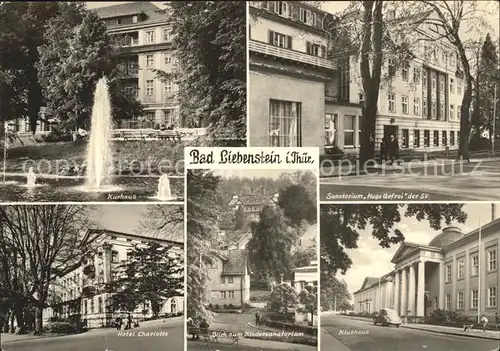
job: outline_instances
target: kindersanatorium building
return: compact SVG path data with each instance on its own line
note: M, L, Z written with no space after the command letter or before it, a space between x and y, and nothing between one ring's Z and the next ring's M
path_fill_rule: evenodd
M271 1L250 1L249 38L250 72L249 84L251 93L249 99L250 122L249 146L310 147L320 147L323 151L337 147L347 153L358 153L360 145L362 104L364 100L359 64L354 55L349 56L347 48L334 47L327 38L327 30L339 22L333 15L301 2ZM390 57L383 63L382 78L387 77L386 83L382 83L379 95L375 138L377 150L383 136L394 134L398 140L402 149L433 150L457 147L459 138L460 108L464 89L457 58L452 46L442 39L434 41L416 41L421 38L436 38L440 36L436 28L417 23L410 39L417 42L412 46L414 57L399 66L399 60ZM431 12L414 21L422 21Z
M382 308L390 308L399 312L401 316L417 318L430 315L437 309L456 311L469 316L485 315L493 321L496 312L500 312L497 298L500 288L498 276L498 248L500 237L500 220L497 208L492 204L492 221L482 226L479 238L479 228L465 235L457 227L447 227L427 245L422 245L405 242L398 249L391 261L395 267L394 271L379 278L366 277L361 289L354 293L354 312L359 313L363 312L370 313L378 311Z
M74 315L81 315L81 320L87 320L87 327L92 328L107 327L111 326L116 316L110 307L108 302L112 292L105 289L105 284L117 279L120 273L120 267L127 259L127 252L135 245L153 241L163 245L171 247L170 252L174 257L184 254L183 243L176 242L105 230L91 230L87 231L85 240L92 240L92 246L96 248L96 252L92 254L82 258L82 263L58 278L50 289L50 306L43 311L43 318L46 322L52 317L58 316L64 318ZM161 308L159 315L174 314L182 313L184 308L184 297L178 296L166 300ZM133 313L134 320L151 317L152 313L149 305L144 311L144 307L140 306Z

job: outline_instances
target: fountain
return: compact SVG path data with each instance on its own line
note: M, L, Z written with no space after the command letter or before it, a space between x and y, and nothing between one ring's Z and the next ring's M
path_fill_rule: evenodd
M95 191L108 190L104 186L110 185L113 168L112 152L110 138L112 128L111 107L110 98L108 90L107 80L103 77L97 82L94 97L94 101L91 119L91 127L87 149L86 166L86 181L85 188Z
M35 175L33 167L30 167L27 176L27 181L26 186L30 187L34 187L36 184L36 175Z
M164 174L160 177L158 184L158 189L156 198L162 200L172 200L176 197L172 197L171 191L170 182L168 175Z

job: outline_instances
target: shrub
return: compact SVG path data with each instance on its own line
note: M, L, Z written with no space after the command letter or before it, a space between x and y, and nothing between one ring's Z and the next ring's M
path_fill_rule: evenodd
M223 306L223 309L227 309L228 307L227 303L226 305L225 303Z
M251 305L247 303L245 303L241 306L244 311L251 309Z
M61 322L54 322L50 323L44 328L44 332L48 333L59 334L72 334L77 333L80 331L74 323L67 322L63 322L59 321Z
M299 333L303 333L309 335L318 336L318 331L317 327L301 325L290 323L270 320L269 318L265 318L261 318L261 323L270 327L283 330L296 332Z
M236 307L232 304L228 304L227 307L229 309L233 309Z
M213 308L213 304L211 302L208 306L209 309L212 309Z
M215 304L214 307L217 311L220 307L220 305L219 304Z

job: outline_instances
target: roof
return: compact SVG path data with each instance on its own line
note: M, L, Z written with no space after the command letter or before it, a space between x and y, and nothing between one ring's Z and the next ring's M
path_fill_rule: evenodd
M352 294L356 294L369 289L375 286L378 286L379 282L382 284L392 280L391 279L394 272L390 272L386 274L379 278L373 277L366 277L360 289Z
M445 227L442 232L433 238L429 244L429 246L431 246L443 248L443 247L448 245L457 240L463 236L463 234L459 228L457 227Z
M237 198L233 197L228 204L228 206L233 206L240 201L243 206L259 206L267 204L271 202L277 202L277 197L275 197L275 194L270 195L268 194L246 194L242 195L238 195Z
M136 2L129 2L110 6L102 7L95 9L99 17L103 19L110 18L126 16L134 15L142 13L153 13L160 10L160 8L151 2L141 1Z
M118 236L127 238L135 240L150 241L155 241L163 244L184 247L184 243L179 241L169 240L162 238L161 235L152 235L142 234L140 235L114 231L105 229L88 229L84 237L84 241L94 241L103 235L114 236Z
M222 275L245 275L248 271L248 263L246 250L230 250L224 254L224 259Z

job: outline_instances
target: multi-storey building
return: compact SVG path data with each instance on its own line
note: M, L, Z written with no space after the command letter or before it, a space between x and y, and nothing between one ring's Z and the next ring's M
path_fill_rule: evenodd
M430 315L436 309L455 311L472 317L484 314L491 319L500 311L497 296L500 286L498 275L498 248L500 237L500 220L496 207L492 204L492 221L465 235L458 227L447 227L427 245L404 242L390 261L396 266L393 271L379 278L366 278L360 290L354 293L354 304L355 312L375 312L382 308L393 308L403 316L416 319Z
M241 194L239 195L235 194L229 202L228 207L235 212L240 208L238 207L243 207L244 211L248 216L250 220L255 220L259 218L259 214L262 208L267 205L275 205L278 203L279 195L277 192L272 195L267 195L264 189L251 189L250 194Z
M131 2L98 8L95 10L100 18L105 21L109 34L119 39L123 45L123 51L122 66L125 71L126 77L124 83L125 89L133 93L144 106L146 116L137 116L133 119L128 121L121 121L117 128L156 128L174 126L178 127L177 112L177 105L175 100L176 84L172 81L165 81L158 79L155 70L161 70L169 73L173 72L175 61L172 44L172 30L167 11L161 9L150 2Z
M106 230L96 230L92 229L87 231L85 240L91 242L92 250L86 256L82 257L81 263L70 268L59 276L50 287L49 305L43 312L43 319L47 321L54 316L65 318L75 315L80 315L82 320L86 320L89 328L107 327L112 325L117 312L112 309L110 299L114 292L106 288L108 284L120 277L120 266L127 261L128 251L135 245L139 245L149 242L154 242L171 247L169 253L175 257L183 254L183 243ZM180 313L184 310L184 296L176 296L166 300L161 307L160 315ZM125 311L132 312L134 320L151 317L152 313L150 306L145 307L141 305L134 311Z
M250 86L250 146L317 146L323 150L337 147L348 153L359 152L362 123L362 105L364 101L358 58L338 41L334 44L328 38L332 28L343 25L335 16L302 2L270 1L252 1L250 5L249 43L250 65ZM415 45L413 58L400 65L395 56L387 55L383 66L384 76L379 95L375 138L377 149L383 136L393 135L399 140L401 148L426 150L457 147L459 136L460 108L464 85L453 48L442 39ZM435 29L421 24L412 34L417 39L439 37Z

